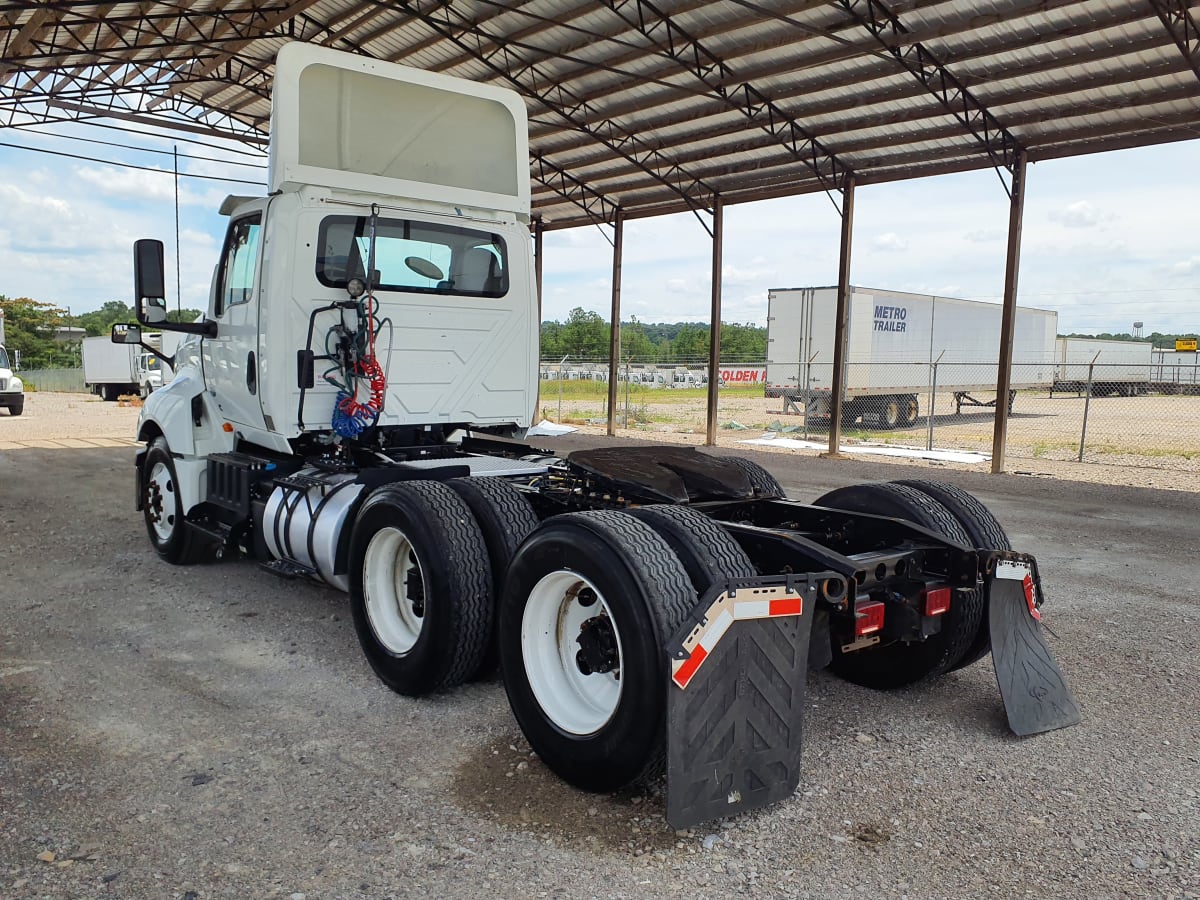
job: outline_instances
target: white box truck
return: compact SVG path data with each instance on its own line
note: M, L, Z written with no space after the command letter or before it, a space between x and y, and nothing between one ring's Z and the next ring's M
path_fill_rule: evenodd
M228 228L203 322L167 324L162 242L148 239L135 244L135 293L139 324L114 328L113 341L140 344L140 326L193 335L178 348L171 382L148 398L139 417L135 494L152 547L173 565L246 554L276 576L317 580L345 592L363 654L384 684L407 696L444 690L469 680L498 658L509 703L530 744L552 770L580 788L605 792L666 772L666 817L677 829L790 797L798 784L806 666L830 667L851 680L882 689L944 674L993 652L1010 724L1021 734L1072 724L1078 713L1039 633L1041 587L1034 558L1008 549L1000 526L979 503L951 486L928 482L853 487L825 495L819 507L786 501L776 479L749 459L711 455L683 446L622 446L557 453L523 443L537 403L538 299L533 271L527 122L524 101L511 91L306 44L285 44L275 62L267 196L227 199ZM260 573L243 569L242 578L251 597Z
M1093 396L1119 395L1132 397L1149 389L1153 359L1153 343L1077 337L1061 337L1056 339L1054 381L1052 392L1084 392L1090 383Z
M953 394L958 412L965 405L993 406L996 401L982 402L974 395L995 390L1002 308L1000 304L851 286L849 302L843 419L888 428L912 426L920 414L920 398L935 391ZM830 414L837 287L776 289L769 292L767 394L803 404L807 417L826 420ZM1057 316L1056 312L1018 306L1014 338L1010 406L1015 390L1051 386Z
M17 351L10 353L6 348L6 341L3 309L0 311L0 408L6 408L11 416L19 416L23 413L24 403L24 390L22 380L14 374L19 367L19 360Z
M163 384L162 364L158 353L135 345L114 344L109 336L86 337L82 342L82 362L85 385L94 393L109 401L116 400L118 396L135 394L145 398ZM156 348L161 346L161 335L148 333L141 336L148 345Z

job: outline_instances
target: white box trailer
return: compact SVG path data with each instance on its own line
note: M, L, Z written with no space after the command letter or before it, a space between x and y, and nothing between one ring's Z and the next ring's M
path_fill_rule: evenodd
M1179 351L1168 349L1156 349L1152 351L1151 385L1154 390L1172 394L1200 394L1200 354L1196 351Z
M843 416L848 422L858 418L889 428L914 424L920 412L919 398L933 393L936 367L936 391L953 393L958 410L964 405L994 405L994 400L984 403L973 395L995 391L1002 309L1000 304L853 286L850 290ZM774 289L769 292L767 394L802 402L809 417L828 418L832 384L837 287ZM1057 312L1018 306L1014 337L1011 390L1048 387L1052 384Z
M161 387L163 380L162 365L157 355L135 345L114 344L109 336L86 337L82 342L82 362L85 385L106 400L115 400L119 395L138 394L144 397ZM143 339L152 347L161 346L161 334L144 334Z
M1053 391L1072 391L1081 392L1087 389L1090 379L1092 395L1114 395L1132 396L1149 390L1153 352L1153 343L1076 337L1061 337L1056 340L1056 359Z

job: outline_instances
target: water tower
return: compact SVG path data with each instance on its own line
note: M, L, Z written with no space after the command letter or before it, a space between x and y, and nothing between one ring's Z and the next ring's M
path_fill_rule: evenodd
M1133 323L1133 337L1138 338L1143 337L1143 330L1144 322L1138 321Z

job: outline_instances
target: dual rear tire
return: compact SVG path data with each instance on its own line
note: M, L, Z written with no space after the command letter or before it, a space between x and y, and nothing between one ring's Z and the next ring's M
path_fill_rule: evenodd
M955 600L942 619L940 631L922 641L906 643L898 641L872 649L843 652L838 639L834 639L832 671L850 682L877 689L899 688L970 665L986 654L990 647L985 598L981 589L955 591ZM1011 546L1000 524L981 502L952 484L926 480L908 480L889 483L860 485L838 489L814 501L820 506L905 519L959 543L977 549L1007 549Z

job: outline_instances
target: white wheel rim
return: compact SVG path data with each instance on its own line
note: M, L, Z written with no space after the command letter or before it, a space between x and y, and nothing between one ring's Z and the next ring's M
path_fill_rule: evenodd
M159 542L164 544L170 540L175 530L178 513L178 499L173 478L167 465L163 462L156 462L151 469L147 483L147 495L146 502L149 521Z
M522 658L530 687L541 709L559 729L571 734L582 735L594 733L610 721L618 706L622 692L621 673L622 649L620 635L610 609L603 596L589 580L572 571L557 571L546 575L531 590L522 616L521 633ZM618 664L613 671L583 674L576 660L580 647L577 641L584 622L598 616L606 617L616 639ZM584 588L595 592L596 600L586 607L578 598Z
M426 597L423 577L417 594L410 590L410 577L414 572L421 577L419 561L409 541L402 531L393 527L384 527L373 535L366 550L363 565L363 589L365 597L367 618L377 639L391 654L402 655L408 653L418 641L424 622Z

